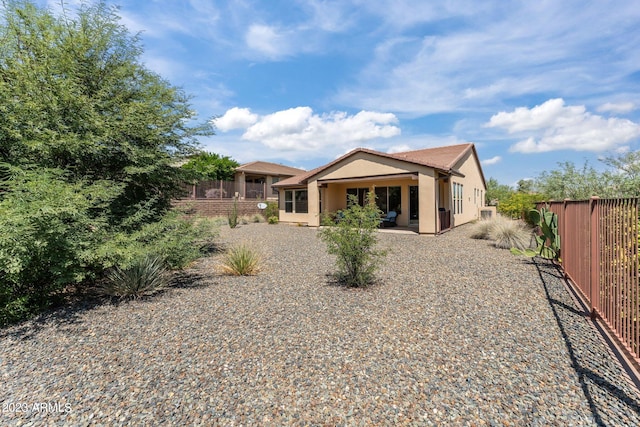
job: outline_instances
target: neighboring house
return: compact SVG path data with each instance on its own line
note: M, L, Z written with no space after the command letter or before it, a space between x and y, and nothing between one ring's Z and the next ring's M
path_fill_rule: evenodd
M249 162L236 168L234 178L236 191L239 193L240 198L255 199L278 199L278 192L271 187L281 180L307 172L305 170L274 163L259 161Z
M281 222L305 223L311 226L320 226L321 214L336 212L347 207L347 194L357 195L359 203L364 203L366 192L373 191L377 197L376 203L384 213L395 209L398 213L397 222L398 226L415 227L419 233L434 234L479 218L486 191L486 184L474 144L461 144L390 154L362 148L356 149L332 162L308 172L279 181L272 186L279 191L279 217Z

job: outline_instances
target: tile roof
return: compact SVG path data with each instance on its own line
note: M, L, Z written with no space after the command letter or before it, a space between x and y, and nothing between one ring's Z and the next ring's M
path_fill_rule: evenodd
M415 164L426 166L447 172L456 172L453 168L460 159L470 150L475 150L474 144L469 143L455 145L430 148L390 154L364 148L357 148L335 160L327 164L305 173L294 176L278 182L274 187L282 187L306 184L310 178L339 162L359 152L362 152Z
M294 176L306 172L305 170L274 163L261 161L256 161L244 164L236 168L236 172L240 172L280 176Z

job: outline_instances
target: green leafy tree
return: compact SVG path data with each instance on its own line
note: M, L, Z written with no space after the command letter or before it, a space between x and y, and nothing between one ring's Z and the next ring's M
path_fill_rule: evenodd
M212 134L212 128L207 124L189 127L194 114L184 93L141 65L140 57L142 50L138 36L131 36L119 21L116 10L101 3L81 6L75 19L58 17L28 1L10 1L5 4L0 31L0 107L3 119L0 123L0 161L17 166L26 165L65 170L65 181L110 180L121 190L106 207L113 222L118 224L126 217L133 228L149 217L157 219L168 207L179 186L184 170L170 166L195 150L196 136Z
M602 161L614 170L610 174L612 184L611 187L615 192L617 197L640 197L640 150L622 154L616 157L612 156L606 158Z
M505 184L501 184L494 178L490 178L487 182L487 188L485 197L487 205L493 205L498 204L502 201L506 200L514 191L511 187Z
M132 259L155 249L176 266L185 265L187 247L194 247L194 223L167 214L172 199L180 190L186 171L172 166L196 151L196 136L213 134L209 124L193 125L194 114L184 93L144 67L140 59L142 52L139 38L129 34L112 8L101 2L91 5L84 3L76 13L57 16L29 1L6 1L2 3L0 22L0 192L0 324L22 316L51 302L51 296L67 285L81 283L103 274L107 267L134 263Z
M338 269L337 278L339 282L351 287L361 287L371 284L375 278L375 272L379 265L380 258L384 256L385 252L375 248L377 241L377 229L380 223L380 217L382 213L375 204L375 194L370 192L367 196L364 206L359 206L357 196L349 196L349 201L347 209L341 211L341 219L337 224L321 229L319 236L327 245L329 253L337 256L336 260Z
M605 173L600 173L586 162L581 168L577 168L574 163L569 161L558 163L558 169L541 173L536 179L536 186L539 191L547 196L548 199L559 200L569 199L576 200L582 200L587 199L593 196L608 197L615 196L611 183L611 178L609 174Z
M233 179L235 173L235 169L239 166L238 162L227 156L222 156L215 153L201 152L191 157L187 163L182 166L182 168L193 173L194 180L223 180L227 181Z
M530 193L534 192L534 181L531 179L522 179L518 181L517 186L517 192L526 193Z

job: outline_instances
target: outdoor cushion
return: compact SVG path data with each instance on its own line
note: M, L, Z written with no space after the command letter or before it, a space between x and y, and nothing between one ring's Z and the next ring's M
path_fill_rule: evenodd
M389 211L387 215L383 218L381 220L382 225L385 227L390 227L398 225L396 224L397 212L393 211Z

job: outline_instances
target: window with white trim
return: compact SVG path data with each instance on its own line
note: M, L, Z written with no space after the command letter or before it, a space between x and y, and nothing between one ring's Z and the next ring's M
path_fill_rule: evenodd
M308 213L308 190L285 190L285 212L290 213Z
M462 201L463 199L463 185L458 183L453 183L453 206L454 214L458 214L462 213L462 209L463 205Z

